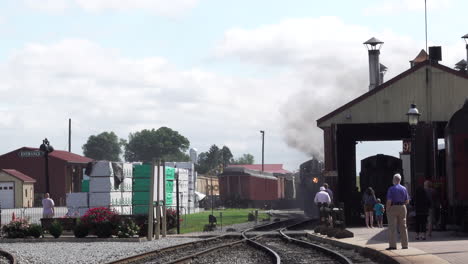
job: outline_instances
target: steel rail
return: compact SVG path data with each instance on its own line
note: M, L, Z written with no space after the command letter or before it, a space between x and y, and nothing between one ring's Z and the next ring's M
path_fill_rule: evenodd
M14 255L8 252L1 249L0 250L0 255L3 256L8 259L9 263L11 264L15 264L17 263L16 259Z
M320 251L329 256L335 259L341 263L344 264L353 264L353 262L348 258L342 254L334 250L315 244L302 240L293 238L289 236L284 232L287 228L283 228L279 230L279 232L283 239L287 240L289 242L315 249L315 250Z

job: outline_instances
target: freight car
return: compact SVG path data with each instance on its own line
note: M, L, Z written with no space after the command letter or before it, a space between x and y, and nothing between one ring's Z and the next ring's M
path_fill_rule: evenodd
M284 197L284 180L273 175L273 173L265 172L261 173L260 171L248 169L243 167L226 167L220 175L218 175L219 183L220 198L224 205L228 207L254 207L261 208L266 206L270 208L274 201L278 200Z

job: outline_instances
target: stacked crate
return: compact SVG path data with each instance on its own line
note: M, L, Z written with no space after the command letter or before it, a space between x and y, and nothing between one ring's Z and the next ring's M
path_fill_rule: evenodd
M121 203L122 209L121 213L125 215L131 215L132 213L132 202L133 196L132 198L133 182L133 165L130 163L124 163L123 166L123 172L124 178L119 187L120 187L121 192L122 196Z
M189 187L188 189L189 178L188 180L189 173L187 169L177 169L178 176L179 178L178 183L179 181L179 206L186 209L187 211L188 207L189 203L188 204L189 197L188 193ZM173 202L173 206L176 206L177 200L176 185L176 181L174 178L174 184L172 198Z
M93 167L90 177L89 182L89 208L104 207L108 207L114 210L120 214L122 213L121 204L121 200L122 196L121 191L118 187L115 186L114 173L112 167L112 163L108 161L98 161Z
M134 165L133 169L132 204L133 210L133 214L147 214L150 195L151 165L147 164L141 165ZM166 167L166 204L169 205L173 203L173 192L174 170L173 168ZM160 186L160 191L162 191L162 186ZM155 187L158 185L155 183ZM162 181L162 174L161 179Z

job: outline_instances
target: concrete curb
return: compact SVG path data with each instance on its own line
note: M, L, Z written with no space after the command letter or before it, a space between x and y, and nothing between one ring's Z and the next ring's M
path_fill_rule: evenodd
M104 242L145 242L147 241L146 237L132 238L101 238L87 237L83 238L69 237L61 237L57 238L49 237L43 238L1 238L0 243L35 243L58 242L66 242L81 243Z

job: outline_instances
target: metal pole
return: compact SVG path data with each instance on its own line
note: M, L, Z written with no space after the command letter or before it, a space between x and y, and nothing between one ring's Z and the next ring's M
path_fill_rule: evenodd
M261 130L260 132L262 133L262 174L264 171L264 139L265 131Z
M149 199L148 208L148 229L147 240L152 242L153 238L153 232L154 212L154 170L155 164L154 159L151 163L150 186L150 190L149 195L150 195Z
M68 151L71 152L71 118L69 118L69 128L68 143Z
M50 195L50 188L49 177L48 164L48 160L49 152L47 151L45 151L45 168L46 184L46 193L49 193Z
M213 183L213 175L211 178L211 211L213 212L210 214L214 216L214 196L213 192L214 188Z
M165 162L164 159L162 162L163 166L163 194L162 213L162 236L165 237L166 237L167 233L167 229L166 202L166 173Z
M414 197L415 191L416 180L415 177L415 157L416 133L416 127L415 125L411 125L411 139L412 137L411 146L411 158L410 156L411 161L411 165L410 169L411 175L411 195L413 195Z
M177 168L176 169L176 218L177 224L176 222L177 230L177 234L180 234L180 228L179 211L179 172ZM177 165L174 166L177 167Z
M160 165L160 160L158 160L157 167L157 189L156 208L156 217L157 221L156 230L156 239L159 239L161 232L161 225L160 227L161 221L161 207L160 203L161 193L161 188L160 184L161 184Z

